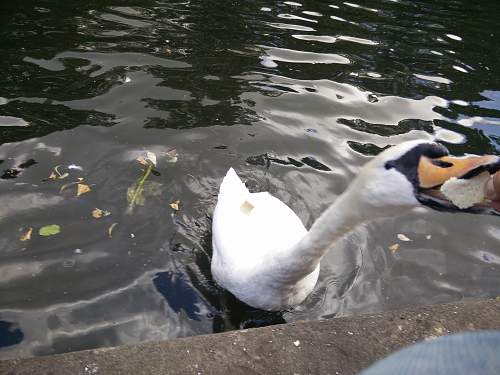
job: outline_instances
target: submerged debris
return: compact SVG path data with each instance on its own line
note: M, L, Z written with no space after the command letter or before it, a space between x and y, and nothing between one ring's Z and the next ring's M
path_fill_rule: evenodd
M172 164L177 162L178 160L178 154L175 148L165 153L166 157L166 162L168 163L172 163Z
M108 237L111 238L112 238L112 233L114 229L118 224L119 223L114 222L116 223L111 224L109 228L108 229Z
M400 245L397 243L394 244L389 246L388 248L393 254L397 252L400 248Z
M69 176L69 173L67 172L62 173L59 171L60 165L56 165L48 178L54 180L59 179L63 179Z

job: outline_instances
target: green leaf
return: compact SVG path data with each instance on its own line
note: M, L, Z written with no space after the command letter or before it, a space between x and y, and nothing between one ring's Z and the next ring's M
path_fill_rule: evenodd
M56 224L52 224L54 225L48 225L40 228L39 231L39 235L44 236L51 236L60 233L60 226Z

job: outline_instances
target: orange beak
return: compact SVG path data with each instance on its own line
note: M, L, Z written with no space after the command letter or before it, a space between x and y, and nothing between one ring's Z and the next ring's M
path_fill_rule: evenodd
M483 156L474 156L462 158L447 156L435 159L431 159L422 155L419 163L418 170L419 184L421 188L433 188L441 185L452 177L459 178L467 177L467 175L473 173L471 177L487 170L489 166L498 164L500 159L499 156L489 155Z
M485 186L485 199L481 202L469 208L460 210L466 212L486 214L500 215L500 157L493 155L486 155L484 156L470 156L459 158L458 157L446 156L438 158L430 158L423 155L420 159L417 172L419 185L417 199L423 204L438 210L451 211L457 211L459 209L441 193L440 188L444 183L453 178L467 180L485 172L491 175L490 179Z

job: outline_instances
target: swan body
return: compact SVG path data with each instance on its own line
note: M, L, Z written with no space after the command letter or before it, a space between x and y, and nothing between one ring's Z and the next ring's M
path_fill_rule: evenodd
M319 265L308 275L284 290L283 284L276 280L276 270L280 268L279 254L283 255L306 235L307 231L300 219L287 205L267 192L250 193L232 167L227 173L221 185L219 196L213 219L213 244L212 273L216 281L248 304L268 310L275 310L285 306L292 306L302 302L315 286L319 273Z
M395 215L422 204L431 202L434 209L438 203L418 197L419 180L430 179L419 168L422 158L439 158L449 153L442 145L420 141L410 141L386 150L370 161L352 182L347 190L319 217L308 231L299 218L286 204L266 192L250 193L233 168L229 169L221 184L216 207L213 215L212 232L213 255L211 265L212 274L216 282L248 305L265 310L282 310L301 303L313 290L318 278L321 259L334 242L355 228L358 224L376 217ZM428 163L434 180L440 171ZM459 172L464 173L478 167L477 160L469 170ZM492 170L491 159L488 159L488 167Z

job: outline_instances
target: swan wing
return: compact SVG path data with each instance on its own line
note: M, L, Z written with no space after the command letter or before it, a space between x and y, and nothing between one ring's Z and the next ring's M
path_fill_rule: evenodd
M253 275L272 269L273 254L284 253L301 239L307 232L298 216L284 203L266 192L262 193L250 193L232 168L227 173L221 185L216 208L214 212L212 227L213 231L212 238L213 248L212 271L217 281L223 286L231 290L231 284L246 280Z

